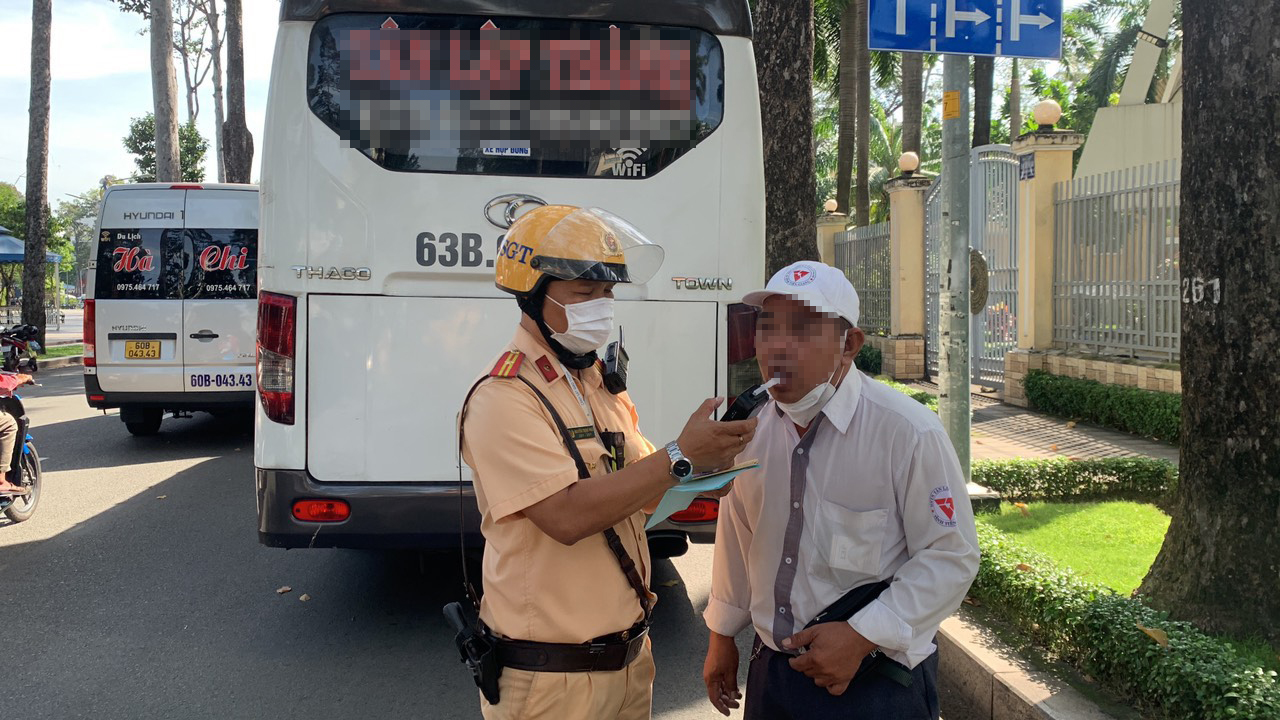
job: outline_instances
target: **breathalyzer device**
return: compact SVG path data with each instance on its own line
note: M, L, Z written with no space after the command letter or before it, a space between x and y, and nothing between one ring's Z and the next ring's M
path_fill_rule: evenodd
M756 408L768 398L767 390L780 382L780 378L775 377L766 382L755 385L739 395L721 417L720 421L737 421L749 418Z

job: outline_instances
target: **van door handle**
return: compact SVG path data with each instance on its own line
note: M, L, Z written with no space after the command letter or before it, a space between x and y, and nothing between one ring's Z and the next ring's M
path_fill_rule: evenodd
M189 335L190 339L205 340L217 339L219 335L210 331L201 331L201 332Z

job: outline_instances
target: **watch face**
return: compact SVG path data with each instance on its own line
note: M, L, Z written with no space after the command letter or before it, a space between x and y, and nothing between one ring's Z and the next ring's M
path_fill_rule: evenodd
M693 468L691 462L686 459L679 459L673 465L673 470L675 475L682 478L687 477L692 474Z

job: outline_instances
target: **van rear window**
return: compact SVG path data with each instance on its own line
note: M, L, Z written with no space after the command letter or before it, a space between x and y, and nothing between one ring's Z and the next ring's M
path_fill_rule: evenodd
M317 21L310 40L307 94L311 110L345 142L388 170L482 174L641 178L655 174L697 145L720 125L724 110L723 51L715 35L691 28L527 18L429 15L338 14Z
M184 299L254 299L257 295L257 269L258 231L254 229L187 229L186 234L188 259L183 284Z
M103 229L99 235L95 287L95 297L99 299L176 299L181 297L182 255L182 229L135 229Z

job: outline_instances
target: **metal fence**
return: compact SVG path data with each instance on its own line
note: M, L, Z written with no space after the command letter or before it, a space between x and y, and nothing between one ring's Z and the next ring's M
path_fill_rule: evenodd
M844 272L856 290L860 299L859 325L866 333L888 335L890 328L890 305L891 261L890 226L888 221L837 233L835 240L835 265Z
M1177 360L1180 354L1179 254L1180 162L1174 161L1063 182L1055 190L1056 217L1053 308L1055 346L1097 354Z
M971 323L972 377L975 384L1003 387L1005 355L1016 347L1018 306L1017 289L1018 264L1016 235L1019 180L1019 160L1008 145L989 145L973 149L970 168L970 243L985 259L988 269L988 298L983 310L974 315Z

